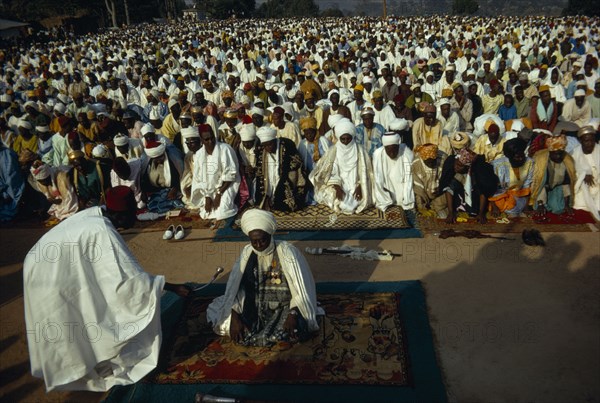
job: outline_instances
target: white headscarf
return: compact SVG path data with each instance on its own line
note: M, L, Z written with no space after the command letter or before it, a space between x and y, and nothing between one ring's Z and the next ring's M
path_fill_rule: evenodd
M355 125L347 119L341 119L335 126L334 131L338 140L335 145L337 149L336 156L336 162L342 172L348 172L356 169L358 164L358 147L355 141L356 131ZM345 145L340 141L341 135L348 134L352 136L351 142Z

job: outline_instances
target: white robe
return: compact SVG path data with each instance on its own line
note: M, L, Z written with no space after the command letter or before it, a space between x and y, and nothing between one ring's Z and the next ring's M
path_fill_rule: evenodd
M340 212L346 214L360 213L372 204L372 188L373 178L372 165L369 157L366 151L353 140L352 145L356 146L357 154L357 161L354 169L346 171L340 166L340 161L347 157L340 155L337 159L338 147L339 142L334 146L330 147L326 154L317 162L309 176L309 179L314 186L315 196L315 201L320 204L324 204L336 212ZM362 200L357 201L353 198L357 183L361 183L362 196ZM339 185L345 193L343 200L338 200L333 185Z
M390 125L392 121L396 119L396 117L392 109L389 105L384 105L381 112L374 108L375 115L374 116L374 122L382 125L386 131L390 129Z
M402 143L397 157L394 161L386 154L384 146L374 151L373 160L374 188L374 199L376 207L384 212L389 206L396 205L400 206L406 210L413 209L415 201L411 168L413 157L412 151Z
M165 280L163 276L153 276L143 271L110 221L102 215L101 207L93 207L80 212L64 221L43 236L30 251L25 259L23 272L25 316L32 376L45 379L47 390L77 390L106 391L113 386L135 383L156 367L161 343L160 299Z
M130 168L130 176L126 179L122 179L117 175L115 171L111 169L110 174L111 183L112 187L121 186L125 186L129 187L133 191L136 202L137 207L141 209L145 207L146 205L142 199L142 195L140 182L142 165L142 160L137 158L132 158L127 161Z
M228 218L236 214L238 209L235 203L235 198L238 192L240 183L240 178L237 157L232 147L225 143L216 142L212 155L209 155L204 147L197 151L194 166L191 195L191 203L201 210L199 211L201 219L215 219L219 220ZM217 190L221 187L224 182L233 182L221 196L220 206L209 213L205 209L205 201L207 196L214 200Z
M281 263L282 270L288 282L291 294L290 308L298 308L302 316L307 322L309 331L318 330L317 316L325 313L317 304L315 283L309 266L304 256L297 248L287 242L276 242L277 254ZM243 310L245 295L244 290L239 287L249 258L253 250L251 245L246 245L239 258L234 265L229 277L224 295L216 298L207 308L207 319L213 326L215 333L224 336L229 334L232 309L241 314ZM272 253L264 257L259 256L259 258L272 259Z
M581 209L590 212L596 220L600 221L600 146L596 144L591 154L584 154L580 146L576 147L573 153L573 158L575 162L575 169L577 173L577 179L574 187L575 193L573 209ZM584 183L584 179L586 175L593 175L595 185L591 187Z

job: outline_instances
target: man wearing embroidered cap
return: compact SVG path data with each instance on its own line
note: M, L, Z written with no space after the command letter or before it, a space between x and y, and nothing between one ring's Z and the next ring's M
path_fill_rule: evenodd
M439 188L439 181L446 155L438 150L437 145L429 143L415 148L414 158L411 169L413 180L413 189L415 193L415 197L416 207L422 212L429 210L433 210L439 218L446 218L447 214L446 201L442 191Z
M44 379L47 390L77 390L106 391L113 386L135 383L157 366L161 342L160 302L163 289L175 292L184 298L190 292L186 286L166 283L163 276L154 276L144 273L116 228L130 228L135 220L135 201L131 190L123 185L107 190L106 207L93 207L79 212L45 234L28 253L23 268L25 318L26 328L31 329L48 324L67 327L61 328L63 335L70 330L72 337L38 338L33 331L27 334L32 376ZM50 246L57 251L55 259L45 259L40 254ZM79 330L94 326L98 336L92 339Z
M484 125L485 134L480 136L475 143L473 150L476 153L485 157L486 162L490 162L497 158L501 157L504 153L502 152L505 140L500 134L500 127L490 118Z
M226 143L231 146L235 149L239 146L241 140L238 132L237 131L237 127L239 120L239 114L237 110L227 109L223 114L223 118L224 122L219 126L218 139L219 142Z
M400 143L400 136L393 132L388 132L382 138L382 147L375 150L373 157L374 190L373 194L374 202L377 208L384 212L389 207L394 205L402 207L406 211L414 208L414 203L413 180L411 170L411 165L413 161L413 152L405 145Z
M531 199L530 204L540 213L544 214L549 211L556 214L560 214L564 212L571 213L575 195L574 188L576 181L575 163L573 159L565 150L568 141L563 133L557 136L546 136L545 143L546 149L539 150L533 156L534 164L534 168Z
M241 220L242 231L249 237L250 244L244 247L230 274L224 295L216 298L207 308L207 319L212 325L215 332L222 336L229 336L233 342L246 346L257 346L268 347L282 343L294 343L307 340L319 329L318 316L325 313L317 304L315 283L307 261L297 248L286 242L278 242L273 237L277 227L275 218L272 213L257 209L252 209L245 212Z
M256 134L260 141L261 149L257 152L255 182L256 180L254 200L257 207L267 210L275 210L289 212L297 211L305 206L307 193L310 187L301 157L293 141L287 138L278 137L275 128L263 127L257 130Z
M310 174L309 178L314 187L315 195L315 201L320 204L324 204L337 213L349 214L360 213L372 204L372 183L373 179L372 166L370 159L364 148L355 142L356 128L352 122L344 118L335 125L334 132L338 140L319 161Z
M302 161L308 175L310 173L315 165L325 154L331 146L331 142L324 136L319 135L317 127L317 122L315 118L308 117L300 120L300 126L304 136L300 143L298 150L302 158ZM311 195L309 202L309 203L313 200Z

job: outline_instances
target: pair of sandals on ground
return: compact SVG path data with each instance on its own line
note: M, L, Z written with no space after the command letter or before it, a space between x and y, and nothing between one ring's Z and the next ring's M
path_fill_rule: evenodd
M166 240L172 240L170 239L180 240L184 238L185 236L185 231L182 225L170 225L164 233L163 235L163 239Z

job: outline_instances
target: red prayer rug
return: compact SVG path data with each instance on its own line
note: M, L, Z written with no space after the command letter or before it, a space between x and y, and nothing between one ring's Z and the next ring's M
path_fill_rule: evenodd
M339 384L408 386L409 382L407 347L400 312L400 294L396 292L376 292L372 293L319 294L318 299L326 314L320 321L320 330L311 340L297 344L281 343L273 347L244 347L232 343L229 338L216 336L206 321L206 308L214 297L197 297L189 302L182 318L175 330L171 347L166 350L166 364L147 381L160 384L199 384L206 383L239 384L277 383L284 384Z

